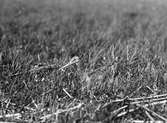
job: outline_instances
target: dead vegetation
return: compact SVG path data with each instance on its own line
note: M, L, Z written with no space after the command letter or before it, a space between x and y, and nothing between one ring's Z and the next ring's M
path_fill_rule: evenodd
M152 3L143 4L142 2L133 2L123 3L113 0L110 4L106 2L100 4L98 0L94 3L86 1L77 2L73 1L68 5L65 0L62 2L43 2L35 1L35 3L22 0L15 2L5 2L1 12L0 27L0 122L33 122L82 123L134 122L157 121L167 122L167 110L166 106L167 96L167 64L166 59L167 45L166 22L165 14L166 7L164 3L161 7Z

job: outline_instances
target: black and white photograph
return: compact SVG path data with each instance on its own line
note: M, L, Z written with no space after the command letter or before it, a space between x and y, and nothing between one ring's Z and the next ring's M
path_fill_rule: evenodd
M167 0L0 0L0 123L163 123L167 122Z

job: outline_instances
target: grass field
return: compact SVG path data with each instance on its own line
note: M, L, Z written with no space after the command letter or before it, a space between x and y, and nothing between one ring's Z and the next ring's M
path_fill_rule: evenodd
M97 123L151 121L163 121L167 122L167 25L167 2L163 0L102 0L34 0L1 0L0 3L0 121L23 123L29 122L84 123Z

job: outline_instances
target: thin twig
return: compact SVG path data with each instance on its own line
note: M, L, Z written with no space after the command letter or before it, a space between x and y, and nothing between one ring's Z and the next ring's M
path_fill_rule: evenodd
M155 121L154 118L150 115L148 111L145 111L145 113L149 119L153 122Z
M155 91L148 86L145 87L148 88L153 94L154 92Z
M155 105L159 104L163 104L167 103L167 100L162 100L164 101L154 102L147 104L143 105L146 106L146 107Z
M83 105L83 103L79 103L78 105L68 109L64 109L63 111L63 109L59 109L54 113L46 115L40 118L40 119L44 119L42 120L47 119L55 115L57 116L58 114L69 111L81 108Z
M111 100L111 102L106 104L103 106L101 107L104 108L109 105L113 103L117 103L125 101L127 99L128 101L129 97L126 96L125 98L121 99Z
M161 116L153 111L144 106L140 105L141 104L136 104L136 106L140 107L151 113L155 116L164 121L167 122L167 119L162 116Z
M63 91L71 98L73 98L73 96L71 96L63 87Z
M136 110L134 109L129 109L127 113L127 111L122 112L117 115L117 117L121 117L127 114L128 113L134 112Z
M118 109L113 111L113 112L110 113L115 114L116 114L125 109L129 106L126 105Z
M155 98L158 98L167 97L167 94L161 94L163 95L158 95L154 96L156 95L147 97L135 98L130 98L128 99L132 101L143 100L147 100Z
M155 98L147 100L143 100L139 101L131 102L131 104L136 104L147 103L151 104L152 103L156 103L157 101L157 105L159 103L165 102L163 101L167 101L167 97L163 98L161 98L153 99Z

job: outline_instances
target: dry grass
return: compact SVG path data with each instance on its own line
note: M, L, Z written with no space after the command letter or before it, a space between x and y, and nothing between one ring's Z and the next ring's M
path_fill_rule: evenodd
M21 0L16 2L7 0L1 8L0 19L0 28L1 26L0 36L0 122L48 122L69 123L76 122L95 123L122 122L167 121L167 107L166 103L167 97L166 95L167 91L167 42L166 3L159 3L130 0L123 2L113 0L110 2L107 0L101 2L97 0L93 2L87 1L79 1L72 0L67 4L67 0L59 1L55 1L51 0L40 2L38 0L32 1Z

